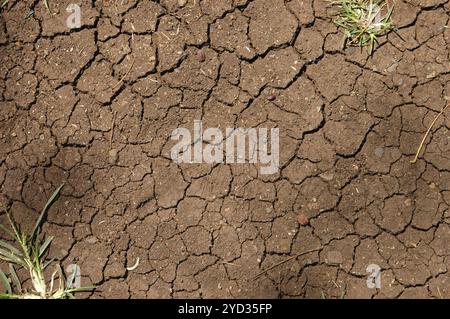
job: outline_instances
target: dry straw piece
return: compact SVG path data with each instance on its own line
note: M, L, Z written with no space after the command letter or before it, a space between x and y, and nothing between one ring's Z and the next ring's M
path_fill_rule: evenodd
M421 151L424 146L426 140L433 127L437 121L443 114L448 107L450 105L446 105L441 111L435 118L430 125L421 142L417 150L415 157L410 163L414 164L415 163L416 163L419 157Z

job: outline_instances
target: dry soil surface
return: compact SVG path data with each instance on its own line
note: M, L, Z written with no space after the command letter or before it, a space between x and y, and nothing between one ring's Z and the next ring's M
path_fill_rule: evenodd
M0 201L9 207L20 223L30 226L53 191L65 181L61 197L49 213L44 231L56 237L49 254L62 260L64 265L75 263L81 267L83 285L95 284L98 290L78 297L115 298L269 298L290 297L431 298L450 297L450 115L439 118L417 164L409 163L428 127L450 97L449 24L450 0L397 0L394 21L399 30L382 38L372 57L356 48L341 49L342 35L332 21L334 11L325 0L194 0L126 1L50 0L51 15L40 0L26 0L7 5L0 13ZM277 127L280 131L280 171L274 175L262 175L255 164L175 164L170 157L172 131L179 127L193 128L194 120L202 119L204 127ZM70 2L81 4L82 27L70 30L66 24ZM368 289L366 269L371 263L381 267L381 289ZM315 250L280 265L256 278L259 273L299 253ZM139 259L138 268L127 270Z

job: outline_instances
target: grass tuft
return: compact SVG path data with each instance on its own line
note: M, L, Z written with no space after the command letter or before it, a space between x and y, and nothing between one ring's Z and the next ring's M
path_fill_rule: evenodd
M81 291L88 291L94 289L94 287L73 288L74 276L67 281L59 263L53 262L55 260L45 261L45 256L51 244L53 237L42 238L41 233L41 227L44 219L49 209L58 198L63 185L61 185L53 194L47 202L30 234L23 232L10 213L4 209L10 228L0 224L0 230L14 240L14 245L0 239L0 261L6 262L9 267L9 276L0 269L0 299L59 299L74 298L73 293ZM32 287L31 291L24 290L16 271L16 267L25 269L29 275L31 281ZM45 279L44 272L51 264L57 264L49 282ZM58 286L54 286L58 278Z
M352 46L367 47L369 55L371 55L377 42L378 38L394 28L392 21L392 17L394 5L390 5L384 0L330 0L333 5L337 6L338 12L335 22L344 32L344 47L348 45Z

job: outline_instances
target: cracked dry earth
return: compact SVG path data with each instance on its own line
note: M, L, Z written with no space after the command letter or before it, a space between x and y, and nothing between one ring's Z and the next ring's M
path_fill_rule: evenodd
M44 230L56 238L49 255L81 267L83 285L95 284L98 290L78 297L105 298L276 298L280 297L319 298L323 296L353 298L450 298L450 139L450 116L442 116L435 125L417 164L409 164L425 132L450 95L449 24L450 0L397 1L394 20L399 30L380 39L380 45L370 58L358 49L341 50L342 36L331 20L335 10L324 0L87 1L81 0L82 27L73 31L66 27L67 7L73 0L50 1L53 15L46 11L42 1L24 1L5 7L0 16L0 201L9 207L20 223L30 226L53 191L65 181L61 198L50 210ZM255 164L176 164L170 159L171 133L177 127L193 128L193 121L201 119L205 127L278 127L280 131L280 171L274 175L261 175ZM374 263L381 267L381 289L368 289L366 267ZM295 254L318 249L282 264L256 278L257 274Z

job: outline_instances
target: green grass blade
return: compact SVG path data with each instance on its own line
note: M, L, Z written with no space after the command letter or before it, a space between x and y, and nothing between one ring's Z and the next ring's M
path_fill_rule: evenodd
M22 256L22 254L18 249L4 241L0 240L0 247L2 247L8 251L9 251L14 254L20 257Z
M5 290L6 290L6 293L10 295L12 294L12 290L11 286L7 277L1 269L0 272L0 282Z
M11 258L0 254L0 260L5 262L8 263L18 264L15 260ZM19 265L21 265L20 263Z
M390 20L392 18L395 2L394 0L394 3L389 9L387 14L384 19L386 22Z
M96 289L96 287L94 286L88 286L84 287L74 288L66 290L67 293L84 292L86 292L91 291Z
M4 226L5 225L0 224L0 229L4 231L6 233L12 238L15 238L15 236L13 232L12 232Z
M11 264L9 264L9 268L12 282L14 286L15 286L17 291L21 292L22 290L22 288L21 283L19 279L16 271L13 265Z
M53 194L47 202L38 219L35 225L31 234L31 238L35 239L38 235L40 227L44 217L50 208L58 198L61 190L63 188L64 184L62 184Z
M12 262L16 264L23 265L23 259L13 254L13 253L2 248L0 248L0 260L3 260L7 262Z
M60 264L57 265L57 270L59 278L59 284L60 282L59 288L61 291L65 291L65 281L66 279L63 272Z
M55 237L50 237L46 238L46 239L42 245L39 250L39 257L42 257L43 255L46 251L54 238Z
M6 215L11 226L13 231L13 238L20 243L22 239L21 236L21 232L20 227L15 221L11 215L7 212Z
M44 0L44 4L46 8L50 14L52 13L49 5L48 0Z
M4 294L0 293L0 299L20 299L20 296L11 294Z
M78 273L78 269L79 268L75 267L71 270L73 270L71 274L67 280L67 287L69 288L73 288L73 286L75 282L75 280L78 274L77 271Z
M44 270L56 260L53 258L52 259L48 261L43 265L42 269Z

